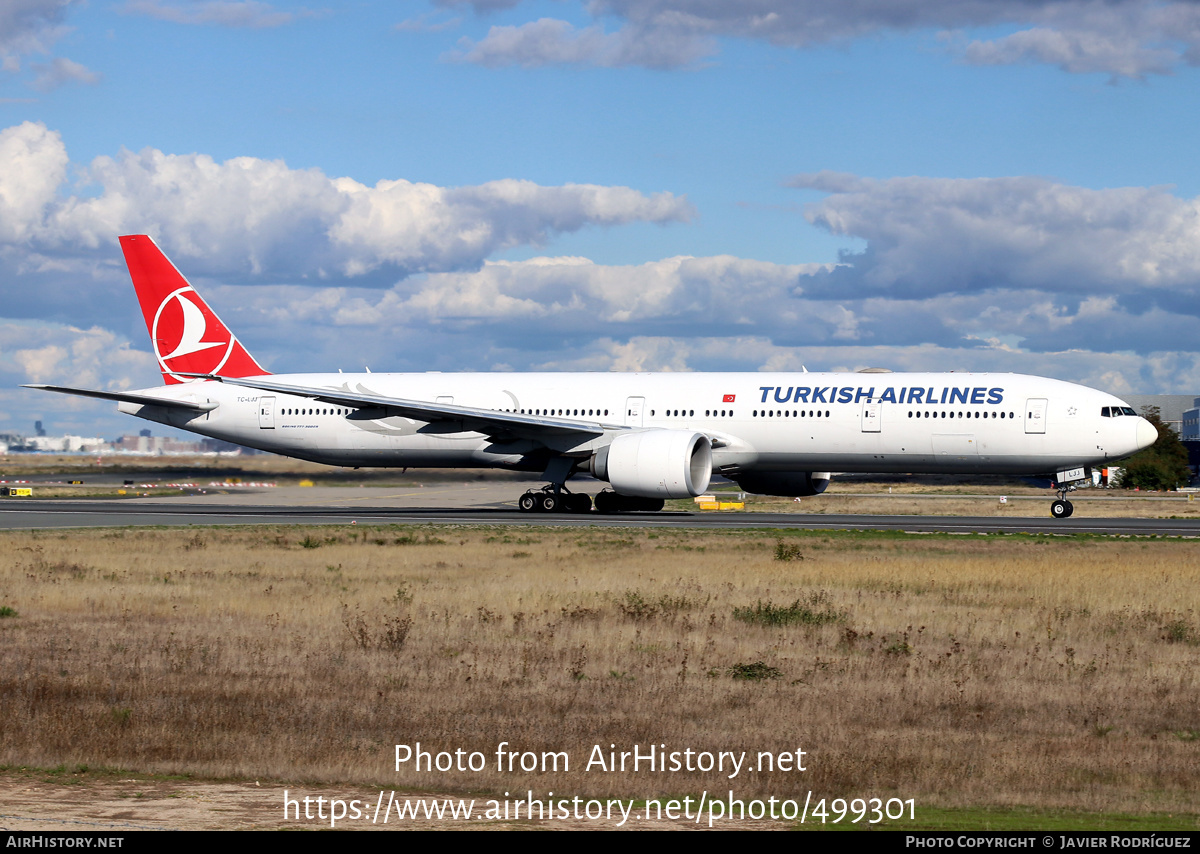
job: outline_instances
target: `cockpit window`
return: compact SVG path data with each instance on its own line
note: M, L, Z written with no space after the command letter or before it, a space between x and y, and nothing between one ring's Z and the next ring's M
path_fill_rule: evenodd
M1121 408L1121 414L1129 416L1136 416L1136 413L1132 407L1125 406Z
M1110 411L1110 407L1103 407L1101 413L1101 417L1111 417Z

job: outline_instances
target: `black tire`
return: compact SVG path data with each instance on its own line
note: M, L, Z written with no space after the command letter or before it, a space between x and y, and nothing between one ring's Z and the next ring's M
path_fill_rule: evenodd
M527 492L521 496L518 502L519 509L523 512L536 512L539 508L538 496L532 493Z
M568 496L566 500L566 508L568 512L580 514L591 512L592 506L592 500L589 495L581 493L576 493Z
M1054 518L1061 519L1070 516L1072 507L1069 502L1060 499L1053 502L1051 506L1051 513Z
M557 512L562 509L562 501L559 496L552 493L544 493L538 497L539 501L539 508L542 512L549 513Z
M1073 514L1073 504L1069 501L1065 501L1067 508L1066 512L1065 517L1071 517Z
M619 511L616 494L609 491L603 491L596 495L594 501L596 511L602 514L612 514Z

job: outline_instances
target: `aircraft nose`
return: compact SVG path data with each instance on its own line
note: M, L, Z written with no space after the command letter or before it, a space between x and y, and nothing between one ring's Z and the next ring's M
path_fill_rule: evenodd
M1136 428L1136 443L1139 450L1144 449L1154 444L1158 438L1158 432L1154 425L1144 418L1138 417Z

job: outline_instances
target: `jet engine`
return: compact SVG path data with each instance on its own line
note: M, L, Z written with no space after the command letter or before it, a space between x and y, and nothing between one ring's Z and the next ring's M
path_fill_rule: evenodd
M709 486L712 468L711 442L704 434L678 430L649 430L620 435L610 444L596 453L590 461L590 473L597 478L608 481L620 495L659 499L693 497L703 494Z
M831 476L831 472L756 472L738 475L735 479L739 486L747 492L764 495L795 497L813 496L823 493L829 484Z

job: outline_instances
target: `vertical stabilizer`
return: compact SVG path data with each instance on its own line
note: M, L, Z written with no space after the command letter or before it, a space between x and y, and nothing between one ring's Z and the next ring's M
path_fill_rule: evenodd
M233 334L194 290L148 235L128 235L119 238L142 310L150 337L165 383L176 384L187 380L186 374L213 374L237 378L267 374L237 340Z

